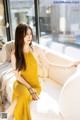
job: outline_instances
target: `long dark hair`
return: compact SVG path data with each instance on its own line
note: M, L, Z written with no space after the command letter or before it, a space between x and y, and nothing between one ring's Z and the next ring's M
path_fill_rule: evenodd
M15 32L15 50L16 64L16 70L18 70L19 71L24 69L25 71L26 67L23 51L24 43L24 38L26 35L27 30L30 29L32 34L32 38L33 37L33 33L31 27L25 24L22 23L18 25ZM29 45L32 49L31 44L32 46L32 40L31 43Z

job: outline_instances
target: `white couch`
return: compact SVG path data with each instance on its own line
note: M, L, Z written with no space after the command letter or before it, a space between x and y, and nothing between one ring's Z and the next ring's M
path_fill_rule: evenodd
M80 89L80 81L79 68L72 68L64 70L64 69L51 68L47 69L47 67L45 72L42 67L39 66L39 77L42 87L42 91L40 95L40 99L37 101L32 101L30 105L31 112L32 116L32 120L80 120L80 97L79 93ZM14 49L14 42L12 41L7 43L3 46L2 52L2 56L3 62L0 66L0 80L2 84L2 90L3 92L5 88L7 93L7 98L10 104L13 91L13 84L15 79L16 79L13 73L11 65L10 56L11 51ZM39 45L37 45L41 48L48 60L54 63L59 64L69 64L74 60L68 57L53 51L50 51L50 50Z

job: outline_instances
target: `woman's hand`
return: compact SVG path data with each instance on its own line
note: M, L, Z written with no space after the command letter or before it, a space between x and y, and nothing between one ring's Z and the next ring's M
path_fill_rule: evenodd
M63 65L63 67L62 67L64 70L77 67L77 66L79 63L79 61L76 61L68 65Z
M38 100L39 98L38 93L31 87L28 89L31 95L32 95L32 99L34 100Z
M76 61L72 63L68 66L71 67L77 67L78 65L79 63L80 65L80 61Z

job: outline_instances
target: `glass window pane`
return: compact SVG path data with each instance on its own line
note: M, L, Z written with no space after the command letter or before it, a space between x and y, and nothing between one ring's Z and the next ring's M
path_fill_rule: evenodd
M40 0L40 14L39 18L40 22L40 43L46 46L51 48L52 47L52 43L54 42L61 43L66 45L70 45L75 47L75 45L80 45L80 4L79 5L78 1L80 2L80 0L77 1L77 3L73 4L72 2L71 4L67 3L63 4L59 3L55 3L58 1L54 0Z
M25 23L29 25L30 25L33 30L33 34L36 36L35 22L35 18L34 5L34 0L10 0L10 4L11 14L12 28L13 38L14 40L14 35L16 26L20 23L23 22L21 23Z
M46 46L48 45L48 48L50 44L46 44L49 42L50 43L55 40L57 35L56 35L58 31L58 24L59 26L58 19L58 9L55 5L54 7L53 0L49 0L51 1L47 0L42 1L44 0L40 0L40 14L39 18L40 24L40 34L41 38L40 39L40 44L42 44Z

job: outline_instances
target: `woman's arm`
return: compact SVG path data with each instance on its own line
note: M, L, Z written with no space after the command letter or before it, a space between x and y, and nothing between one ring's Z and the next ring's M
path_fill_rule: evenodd
M38 54L39 52L39 57L43 64L44 65L48 67L49 68L50 67L54 67L60 69L58 68L63 69L72 67L76 67L71 65L73 64L66 65L62 65L56 64L49 62L47 58L46 58L44 54L40 49L41 48L37 48Z
M76 66L80 64L80 60L78 61L73 62L69 65L72 67L78 67Z

